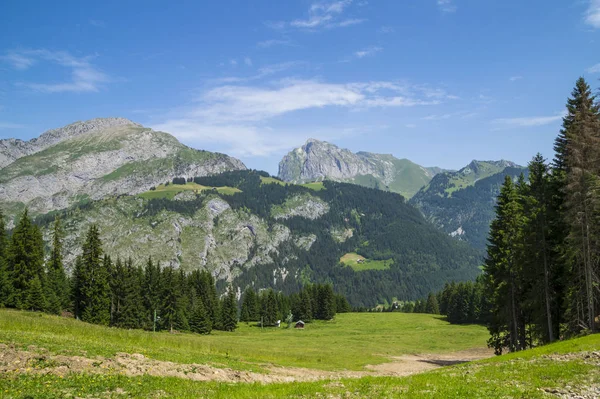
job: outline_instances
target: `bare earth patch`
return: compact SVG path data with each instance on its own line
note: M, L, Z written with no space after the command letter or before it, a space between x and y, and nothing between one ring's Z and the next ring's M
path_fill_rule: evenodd
M357 378L368 376L403 376L427 371L436 368L490 357L494 354L490 350L480 348L440 355L409 355L392 358L393 362L370 366L364 371L329 371L301 368L272 366L268 367L269 373L265 374L221 368L200 364L182 364L151 359L139 354L116 353L115 358L54 355L43 349L31 347L27 351L0 344L0 373L29 373L50 374L65 376L70 373L115 373L131 376L147 375L161 377L173 377L198 381L243 382L275 383L280 382L313 381L326 379Z

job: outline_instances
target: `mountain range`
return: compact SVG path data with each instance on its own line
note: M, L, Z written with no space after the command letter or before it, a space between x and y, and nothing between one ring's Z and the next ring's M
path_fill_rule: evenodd
M191 149L167 133L155 131L123 118L102 118L73 124L46 132L29 142L14 139L0 140L0 206L8 217L9 229L25 207L41 227L45 241L50 242L51 221L60 213L65 225L64 256L69 268L80 253L84 233L91 224L99 225L105 250L113 256L143 262L148 258L188 270L200 268L210 270L224 290L224 284L233 284L238 289L272 287L290 292L307 282L331 281L357 306L371 306L394 298L415 299L440 288L446 281L471 279L477 274L497 193L505 173L516 177L525 169L507 161L474 161L457 172L422 166L395 156L345 150L326 142L313 139L286 155L279 164L279 178L270 177L266 172L248 171L242 161L223 154ZM348 258L363 259L359 267L343 261Z

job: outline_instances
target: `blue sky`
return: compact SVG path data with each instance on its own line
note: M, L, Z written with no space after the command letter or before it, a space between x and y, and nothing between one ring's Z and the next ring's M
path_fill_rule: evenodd
M276 173L280 157L313 136L351 149L393 154L427 166L460 168L473 159L508 159L524 164L538 151L550 158L565 102L577 77L584 75L595 89L600 85L600 0L344 0L322 1L287 0L219 1L106 1L100 2L74 1L46 2L8 0L0 3L0 138L33 138L48 129L95 117L121 116L170 133L192 147L228 153L243 160L248 166Z

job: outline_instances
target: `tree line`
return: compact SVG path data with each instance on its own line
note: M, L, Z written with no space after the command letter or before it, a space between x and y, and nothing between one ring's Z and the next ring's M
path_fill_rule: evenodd
M529 164L529 180L506 177L497 201L496 216L491 226L483 277L484 292L490 306L488 325L491 335L489 343L499 354L504 350L515 351L579 334L598 331L600 310L600 176L600 108L586 81L580 77L566 104L567 112L555 143L555 158L549 163L539 153Z
M288 296L270 289L258 293L249 287L244 293L240 315L236 294L232 286L227 287L225 294L219 297L213 276L209 272L196 270L188 273L170 266L163 267L149 259L143 268L129 260L113 259L103 251L99 229L94 225L90 226L82 246L82 254L76 258L70 277L66 273L63 258L63 230L60 217L56 217L53 228L52 246L47 257L41 232L25 210L9 238L3 216L0 210L0 306L58 314L70 313L84 322L130 329L185 331L207 334L213 330L234 331L240 319L245 322L264 320L263 325L272 326L279 320L301 320L308 322L314 319L331 320L337 313L351 310L347 300L334 292L331 284L305 286L299 293Z

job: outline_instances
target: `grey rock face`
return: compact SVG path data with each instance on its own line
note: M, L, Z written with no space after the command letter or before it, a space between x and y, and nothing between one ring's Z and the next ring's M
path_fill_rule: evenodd
M406 159L398 159L391 155L365 152L354 153L346 149L342 149L332 144L310 138L305 145L290 152L282 160L279 165L279 178L285 181L296 183L303 183L311 181L320 181L325 179L348 182L375 188L387 189L401 194L409 198L428 182L438 173L443 171L439 168L425 168Z
M40 135L40 136L29 141L24 141L12 138L0 140L0 169L3 168L21 157L41 151L53 145L65 140L85 134L120 126L127 126L142 127L142 126L127 119L123 118L97 118L83 122L79 121L61 128L49 130Z
M17 158L0 170L0 202L27 205L33 213L43 213L66 207L82 199L96 199L123 194L137 194L177 177L190 177L211 175L233 170L246 169L241 161L225 155L195 150L185 146L167 133L157 132L122 118L108 118L75 123L64 128L52 130L29 142L11 141L11 157L17 157L16 148L20 148L20 154L31 152L26 158Z
M391 165L384 165L384 169L378 169L374 163L369 161L369 157L364 153L355 154L348 150L340 148L332 144L314 139L309 139L305 145L291 152L283 158L279 165L279 177L285 181L313 181L326 178L335 179L344 179L351 178L357 175L376 174L381 174L389 178L392 169Z

